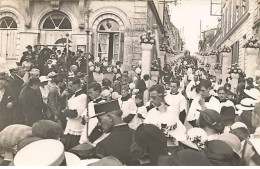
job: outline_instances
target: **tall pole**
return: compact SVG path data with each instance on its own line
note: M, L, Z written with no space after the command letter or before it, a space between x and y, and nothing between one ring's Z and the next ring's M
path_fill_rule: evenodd
M67 74L66 83L66 87L68 90L69 77L68 79L69 73L69 35L67 32L66 37L66 46L67 60L66 59L67 64L66 62L67 68ZM66 108L68 105L68 96L66 96Z
M86 63L87 61L86 66L86 92L88 92L89 82L89 60L90 52L89 47L90 43L89 38L90 34L89 21L89 12L90 14L89 7L90 3L91 2L87 1L87 5L86 20L86 25L87 23L86 30L87 37L86 52L87 54ZM86 124L86 136L88 140L89 138L89 134L88 136L89 130L89 122L87 119ZM87 117L89 117L88 102L88 98L87 96L86 105L87 113Z

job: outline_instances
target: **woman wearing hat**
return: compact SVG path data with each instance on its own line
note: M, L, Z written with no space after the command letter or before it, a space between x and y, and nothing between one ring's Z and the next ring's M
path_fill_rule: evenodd
M221 123L221 118L219 113L214 110L210 109L207 109L203 111L200 111L200 115L198 121L198 126L204 130L205 130L208 136L208 141L217 139L219 135L219 134L223 133L224 129L224 126L222 122Z
M162 155L166 155L168 154L167 145L167 141L164 135L164 134L160 129L155 126L151 124L141 124L137 129L133 137L133 142L130 148L130 152L133 157L139 161L141 165L145 166L149 166L150 165L155 166L158 164L157 161L159 156Z

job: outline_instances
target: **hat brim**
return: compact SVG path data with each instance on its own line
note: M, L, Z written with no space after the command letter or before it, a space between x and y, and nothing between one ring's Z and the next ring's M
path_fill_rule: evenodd
M81 161L79 157L74 154L69 152L65 152L65 157L67 166L80 166L81 165Z
M93 116L89 117L90 119L93 118L98 117L102 115L106 114L106 112L100 112L102 113L98 113Z
M179 142L181 142L181 143L191 148L198 150L198 147L193 143L189 140L184 140Z
M245 94L249 96L251 98L255 100L256 100L260 99L255 97L257 96L253 96L250 92L250 90L246 89L244 89Z
M236 108L240 110L254 110L254 107L245 107L240 104L235 106L237 107Z

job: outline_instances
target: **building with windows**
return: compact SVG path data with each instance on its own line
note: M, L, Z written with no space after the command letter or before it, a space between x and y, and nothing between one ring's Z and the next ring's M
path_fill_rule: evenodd
M247 75L253 77L255 69L260 69L259 65L260 62L259 57L260 53L258 51L258 56L256 60L251 57L249 58L245 48L243 48L244 44L252 37L257 37L260 39L259 29L260 21L260 16L259 12L260 8L260 0L222 0L222 6L221 27L217 31L215 35L211 44L216 50L224 46L231 47L232 51L229 58L228 58L227 62L223 63L223 57L222 60L222 64L230 66L234 63L238 63L241 69L244 70Z
M0 0L0 58L4 58L9 62L13 64L20 59L27 45L48 45L50 48L59 39L68 37L70 41L70 50L75 51L79 49L86 51L87 45L89 45L90 53L96 57L107 57L109 60L122 61L126 67L138 62L141 58L141 45L138 43L140 34L148 30L153 30L153 25L157 23L159 38L161 38L164 29L159 13L159 0L11 0ZM87 30L90 35L89 42L87 42ZM65 44L58 44L58 48L63 48ZM155 50L152 56L156 56Z

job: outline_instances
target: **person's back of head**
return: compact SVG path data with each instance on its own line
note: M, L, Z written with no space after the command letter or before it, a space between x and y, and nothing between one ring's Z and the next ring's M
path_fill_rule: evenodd
M165 90L163 86L158 84L156 84L154 85L149 88L149 92L155 91L160 94L164 94L165 92Z
M98 91L100 94L101 90L101 85L100 84L96 82L92 82L89 86L88 88L90 89L88 90L93 89L94 91Z

